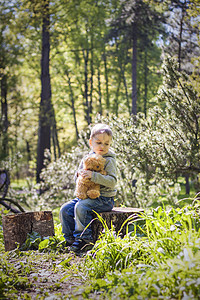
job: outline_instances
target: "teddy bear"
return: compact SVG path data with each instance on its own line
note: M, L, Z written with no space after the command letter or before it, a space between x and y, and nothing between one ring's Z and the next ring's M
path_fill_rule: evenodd
M80 199L85 199L89 198L94 199L100 196L100 184L97 184L91 181L91 179L85 178L80 175L79 173L76 183L75 195ZM102 175L106 175L106 171L104 169L106 159L101 156L102 155L96 154L95 153L90 155L86 155L83 160L83 169L98 172L102 174Z

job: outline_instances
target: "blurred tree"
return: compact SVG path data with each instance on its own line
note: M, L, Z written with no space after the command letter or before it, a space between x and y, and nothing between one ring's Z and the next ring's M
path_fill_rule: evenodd
M148 44L158 37L159 34L164 32L162 27L162 23L164 20L162 13L156 11L155 3L151 5L145 1L137 0L132 1L128 1L122 0L120 9L118 11L118 17L114 16L114 19L112 23L113 30L111 36L115 36L119 37L121 34L124 35L126 40L131 40L132 56L131 60L132 64L132 107L131 111L133 115L137 115L137 74L138 70L137 66L138 48L138 41L143 41L144 49L140 49L140 51L147 51L148 47ZM144 72L147 77L147 73L145 70ZM147 93L147 84L145 92ZM146 64L146 71L148 67Z
M76 143L81 129L90 123L98 113L109 116L111 112L126 118L133 111L135 100L132 101L133 84L136 79L132 71L137 72L137 107L136 112L144 112L147 119L150 112L149 108L155 105L156 100L155 95L162 79L162 74L160 70L163 33L162 23L163 19L161 5L174 17L177 10L169 10L169 1L155 0L133 1L103 0L86 0L52 1L48 11L44 8L48 1L32 0L12 0L8 1L1 1L2 12L1 37L1 74L6 75L7 85L2 80L1 115L1 126L7 131L8 143L4 140L5 147L9 147L13 154L19 150L22 154L22 159L27 162L27 157L31 157L31 165L34 171L37 156L37 150L43 152L42 148L50 147L54 158L58 158L61 152L68 150ZM46 24L46 31L47 39L51 40L51 51L47 55L46 76L43 69L41 74L41 64L45 61L41 57L41 32L45 14L50 15L50 22ZM197 27L198 2L194 1L189 3L183 23L187 20ZM184 66L189 63L197 66L192 75L194 85L199 83L199 76L197 56L191 61L189 56L185 56ZM137 42L137 55L133 57L133 41ZM165 98L158 103L161 108L166 108ZM37 142L37 132L39 112L40 117L39 129L40 137ZM42 122L42 110L45 110L45 116L48 122ZM48 128L45 139L42 139L44 127ZM51 83L48 68L49 63L51 70ZM44 83L49 88L47 93L44 88ZM47 146L38 146L45 143L47 137ZM181 54L184 50L181 43ZM40 96L41 82L43 86ZM49 96L51 101L45 101ZM178 54L177 47L174 52ZM44 107L39 111L40 105ZM135 29L137 33L134 38ZM46 51L49 46L47 42ZM171 26L166 27L171 30ZM18 59L13 58L17 55Z
M200 171L200 104L198 87L193 84L193 80L186 74L178 71L178 62L169 57L165 59L163 66L163 83L156 97L157 105L150 109L146 118L143 114L139 113L136 118L122 118L110 117L101 121L108 122L113 130L115 138L114 146L118 156L118 162L120 166L119 175L119 197L121 200L126 199L126 204L133 205L143 206L155 199L159 200L160 196L164 193L166 198L170 201L177 198L179 187L176 183L179 176L183 176L188 175L196 183L196 193L200 191L199 179Z
M49 2L49 0L44 0L41 7L41 12L39 12L43 15L42 22L42 43L41 66L41 97L39 119L38 139L37 154L37 165L36 178L38 183L40 180L40 175L41 171L44 166L44 153L45 149L50 149L51 128L52 122L52 115L51 92L51 88L49 68L50 43L50 36L49 32L50 28Z
M167 51L170 55L176 55L178 62L179 66L179 70L183 69L190 73L192 72L193 66L191 62L193 58L199 56L199 48L198 39L199 31L198 27L199 19L198 21L199 16L194 17L194 15L190 17L189 12L190 7L195 5L194 1L187 0L181 1L183 0L174 0L169 2L166 1L165 5L168 3L168 7L166 11L167 29L169 35L167 41L166 47Z
M90 124L92 120L92 116L94 112L94 108L103 111L102 102L98 103L97 99L100 99L99 96L100 93L102 98L102 90L99 89L101 76L99 76L98 90L96 87L95 77L98 77L98 72L100 72L101 59L103 60L104 66L104 71L106 90L106 110L109 111L110 107L109 100L108 79L107 56L105 46L104 35L106 30L105 17L107 13L106 6L107 1L102 2L100 1L69 1L66 3L61 1L60 4L62 8L66 13L60 17L60 21L64 24L68 24L63 30L61 34L64 39L65 49L67 48L74 60L73 65L74 74L76 74L76 81L78 82L80 93L82 96L82 106L84 110L84 117L87 124ZM98 18L98 26L96 26L96 21Z
M0 6L0 90L1 104L0 127L1 131L0 136L0 141L1 145L0 156L1 159L5 159L9 154L9 141L8 130L9 126L8 111L8 94L11 90L14 91L16 84L16 79L15 75L11 72L11 68L15 66L15 69L19 63L19 56L21 52L22 48L20 44L17 39L12 32L13 27L13 23L15 7L15 2L14 4L12 0L8 5L5 1L1 1Z

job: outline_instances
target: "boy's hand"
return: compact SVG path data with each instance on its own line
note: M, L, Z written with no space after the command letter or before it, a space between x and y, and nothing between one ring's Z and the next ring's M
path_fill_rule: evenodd
M82 176L85 178L91 179L92 175L92 171L88 170L82 170L79 172L81 175Z

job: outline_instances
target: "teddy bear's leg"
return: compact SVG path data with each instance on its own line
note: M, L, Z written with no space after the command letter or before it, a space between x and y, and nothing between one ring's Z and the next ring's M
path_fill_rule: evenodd
M100 195L100 185L98 184L92 184L90 187L90 188L87 192L88 197L92 199L98 198Z
M99 197L100 196L100 192L96 190L89 190L87 193L88 197L92 199L95 199Z

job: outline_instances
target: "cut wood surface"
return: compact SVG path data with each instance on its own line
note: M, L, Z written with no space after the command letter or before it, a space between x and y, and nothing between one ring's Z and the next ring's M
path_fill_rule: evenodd
M42 238L48 236L54 236L54 229L53 216L51 211L41 211L39 212L31 212L15 214L3 216L2 220L3 228L5 251L9 251L15 249L17 245L21 246L26 240L28 233L36 232L40 234Z
M123 223L129 218L132 220L136 220L140 217L140 213L144 212L144 209L138 208L115 207L109 212L103 212L99 214L106 222L107 225L110 230L111 226L111 222L112 223L114 227L116 232L118 232L121 230L121 234L123 237L126 233L126 226L122 227ZM91 226L92 228L92 232L94 241L96 241L102 232L103 230L103 225L98 219L96 214L94 212L94 219Z

